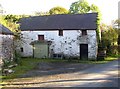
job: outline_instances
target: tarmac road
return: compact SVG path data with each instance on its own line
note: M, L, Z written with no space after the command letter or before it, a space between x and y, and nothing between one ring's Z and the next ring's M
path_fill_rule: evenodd
M118 61L117 59L116 61L108 62L110 63L96 65L92 67L88 68L87 69L75 72L66 74L55 75L51 76L46 76L39 78L39 77L32 79L29 80L25 82L21 81L21 80L17 83L15 82L8 86L11 87L23 87L25 88L23 89L27 89L27 88L24 87L29 87L28 89L33 89L35 89L31 87L61 87L61 88L64 87L118 87L120 88L118 79L120 78L118 75L119 68ZM49 88L51 89L53 89L53 88ZM48 89L50 89L48 88L46 88ZM57 89L59 88L55 88Z
M79 84L74 86L74 85L72 86L77 87L119 87L119 78L118 73L119 69L118 71L119 68L118 61L115 61L105 64L98 65L89 69L88 69L84 71L85 75L84 76L86 77L80 79L86 80L84 81L81 80Z

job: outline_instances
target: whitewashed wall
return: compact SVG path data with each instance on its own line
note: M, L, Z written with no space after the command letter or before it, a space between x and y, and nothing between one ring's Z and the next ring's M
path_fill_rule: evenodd
M21 54L24 56L32 56L33 54L33 49L31 45L29 44L33 41L38 40L38 35L44 35L45 39L46 40L51 41L53 42L51 46L50 45L50 49L53 49L55 53L62 53L62 52L67 55L75 56L79 56L80 52L79 54L80 49L79 44L84 43L88 43L88 52L89 50L88 57L91 58L95 58L96 56L97 49L96 46L96 31L94 30L90 30L86 32L88 32L88 36L86 37L78 37L81 35L81 31L71 30L69 31L63 31L63 36L58 36L58 31L24 31L22 32L23 36L23 40L26 41L22 44L22 48L23 46L24 52ZM87 39L87 41L84 40Z

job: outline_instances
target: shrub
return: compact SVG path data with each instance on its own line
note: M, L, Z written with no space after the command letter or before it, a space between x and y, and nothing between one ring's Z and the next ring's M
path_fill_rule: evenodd
M118 53L120 56L120 45L118 45Z
M108 49L107 47L107 55L118 55L120 52L120 46L114 46L116 45L112 46L111 45Z
M3 66L2 67L3 69L8 67L8 65L12 62L7 59L3 59Z
M15 53L14 62L18 64L21 64L20 58L21 60L21 54L19 52L15 51Z

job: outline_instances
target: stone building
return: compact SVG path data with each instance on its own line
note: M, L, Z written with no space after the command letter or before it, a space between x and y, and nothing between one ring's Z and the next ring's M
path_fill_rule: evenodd
M30 56L38 58L42 58L55 57L53 58L66 56L69 57L80 57L80 59L89 58L96 59L97 55L97 42L96 31L97 27L96 23L97 17L97 13L88 13L86 14L65 14L59 15L41 16L35 16L31 17L23 18L19 21L21 30L23 35L23 38L25 41L20 48L22 56L26 57Z

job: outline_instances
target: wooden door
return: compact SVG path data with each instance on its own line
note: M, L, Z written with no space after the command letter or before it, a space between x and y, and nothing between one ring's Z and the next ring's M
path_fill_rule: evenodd
M35 44L34 47L35 45L34 53L34 57L37 58L48 58L48 52L49 48L48 50L48 44L44 44L40 43L42 44Z
M80 44L80 59L88 59L88 44Z

